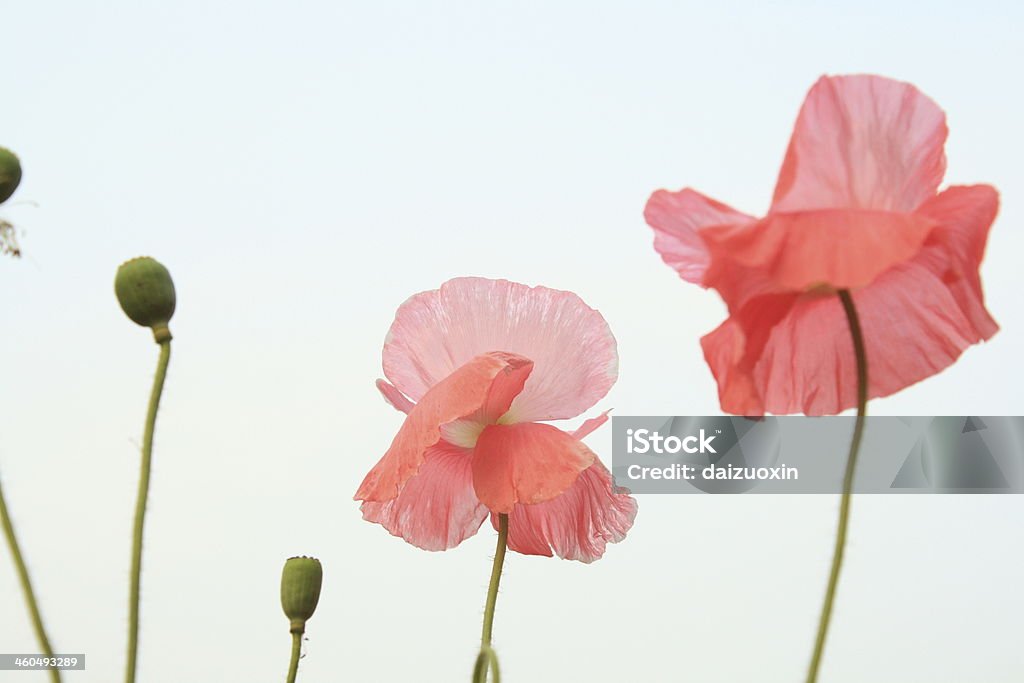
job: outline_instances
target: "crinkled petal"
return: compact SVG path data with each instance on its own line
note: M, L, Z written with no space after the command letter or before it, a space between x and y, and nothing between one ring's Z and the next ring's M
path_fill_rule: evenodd
M493 512L510 513L516 503L540 503L562 494L595 459L593 452L585 445L574 437L551 425L535 423L488 425L479 436L472 454L474 487L478 498Z
M452 548L477 532L488 513L487 509L477 498L473 490L470 451L441 441L427 449L417 473L402 486L397 497L385 502L362 502L361 509L364 519L380 524L391 533L424 550L437 551Z
M916 259L942 279L965 315L974 327L979 337L987 340L998 330L998 326L985 307L979 268L984 254L989 230L998 212L999 196L995 188L987 185L950 187L922 206L918 212L937 222L938 226L930 235L922 254Z
M659 190L652 194L645 209L645 218L655 232L655 248L667 264L676 270L683 279L718 290L730 307L739 307L752 298L778 290L780 286L773 281L765 268L724 258L713 258L704 235L743 233L757 223L757 219L742 213L686 187L678 192Z
M754 368L761 358L765 347L775 326L785 319L800 296L796 294L765 295L753 300L732 314L724 323L701 339L705 359L717 381L720 404L724 412L740 415L761 416L766 410L763 399L764 389L755 383Z
M839 298L834 294L768 297L753 301L702 340L705 356L717 380L723 411L744 415L803 413L810 415L835 414L856 405L856 363L848 323ZM954 362L964 349L982 338L967 319L943 281L921 263L911 262L893 268L871 285L852 294L864 334L868 360L869 398L887 396L941 371Z
M895 265L911 258L918 252L936 223L924 215L855 210L830 210L771 215L756 223L740 227L711 228L702 232L715 265L731 262L736 265L727 272L723 264L720 271L732 273L736 279L751 278L750 269L755 269L758 281L765 275L781 290L798 291L824 285L836 288L854 288L864 286ZM727 300L735 298L718 286L719 277L711 281Z
M441 426L454 420L476 414L487 406L495 412L494 400L504 400L506 409L514 394L508 388L521 386L534 366L530 360L517 355L492 352L477 356L459 367L431 388L411 410L387 452L367 475L355 496L358 500L382 502L396 498L400 487L416 473L424 459L425 451L439 440Z
M676 270L682 279L702 285L710 260L710 256L699 233L701 229L714 226L734 226L752 224L756 219L688 188L675 192L659 190L652 194L645 208L644 217L655 233L654 247L666 264Z
M401 412L408 414L415 404L407 398L396 388L385 380L379 378L375 384L381 394L387 403Z
M559 496L549 501L532 505L516 504L509 516L508 546L511 550L530 555L550 556L554 553L561 558L589 563L604 555L607 544L622 541L633 523L637 510L636 500L623 490L616 490L610 473L599 460L582 472L570 488ZM492 513L492 524L497 528L498 518Z
M604 318L573 293L540 287L531 287L507 281L460 277L443 284L440 289L415 295L401 306L386 339L383 356L385 375L402 393L417 402L428 389L476 354L500 350L530 358L536 367L511 409L516 421L528 421L572 418L587 410L606 394L618 376L616 343Z
M872 75L821 77L810 90L799 114L777 184L772 207L772 212L792 212L823 209L861 209L909 213L935 194L945 171L944 143L947 135L945 116L937 104L910 84Z

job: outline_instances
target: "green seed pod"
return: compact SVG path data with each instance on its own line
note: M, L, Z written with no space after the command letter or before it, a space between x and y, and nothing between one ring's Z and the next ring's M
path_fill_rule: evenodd
M313 614L318 604L322 582L322 567L319 559L303 556L288 559L283 569L281 583L281 600L283 611L290 621L290 633L304 633L305 623Z
M121 307L128 317L139 325L152 328L154 337L158 343L172 339L167 325L174 314L176 303L175 288L168 270L156 260L149 257L138 257L123 263L118 269L115 280L115 292Z
M22 175L22 171L19 159L15 154L4 148L0 147L0 203L6 201L16 190L20 182Z

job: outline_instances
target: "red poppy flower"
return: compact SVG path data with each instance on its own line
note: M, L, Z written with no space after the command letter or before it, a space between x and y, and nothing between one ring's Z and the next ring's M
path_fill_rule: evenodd
M605 414L591 419L571 434L544 422L577 417L604 396L617 379L617 345L603 317L573 293L497 280L459 278L408 299L399 309L384 346L383 363L388 382L379 379L378 387L388 402L408 416L389 448L356 492L364 517L426 551L450 549L475 533L489 514L497 530L499 514L509 514L508 548L521 553L590 561L602 556L607 543L623 539L636 514L636 500L614 489L610 473L581 439L606 421Z
M912 85L876 76L822 77L809 92L798 117L768 214L761 218L746 215L690 189L654 192L645 209L645 219L655 231L655 248L683 279L716 289L729 307L729 319L702 339L703 353L717 380L722 410L737 414L834 414L856 405L856 364L849 332L837 290L850 289L864 330L869 368L868 398L888 395L945 369L970 345L989 338L999 329L985 308L978 269L998 206L998 192L989 185L953 186L938 193L946 163L943 149L948 130L942 110Z

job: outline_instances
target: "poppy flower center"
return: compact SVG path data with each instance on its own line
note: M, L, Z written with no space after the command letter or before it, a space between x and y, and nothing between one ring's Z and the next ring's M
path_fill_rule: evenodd
M475 447L481 433L490 424L499 424L504 425L516 422L512 415L510 410L495 420L488 420L481 416L475 415L458 419L440 426L441 437L444 441L463 448L471 449Z
M483 430L487 425L484 421L470 418L462 418L445 424L440 427L441 438L448 443L465 448L472 449L475 445L479 437Z

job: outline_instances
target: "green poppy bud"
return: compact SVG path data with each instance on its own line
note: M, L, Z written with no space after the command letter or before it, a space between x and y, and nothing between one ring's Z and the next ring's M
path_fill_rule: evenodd
M128 317L139 325L152 328L154 337L158 343L172 339L168 324L175 310L176 298L174 285L168 270L156 260L149 257L138 257L123 263L118 269L115 280L115 292L121 307Z
M4 202L14 193L20 182L22 175L22 171L19 159L15 154L4 148L0 147L0 203Z
M322 582L322 568L319 559L303 556L288 559L283 569L281 583L281 600L283 611L290 621L290 633L304 633L305 623L313 614L318 604Z

